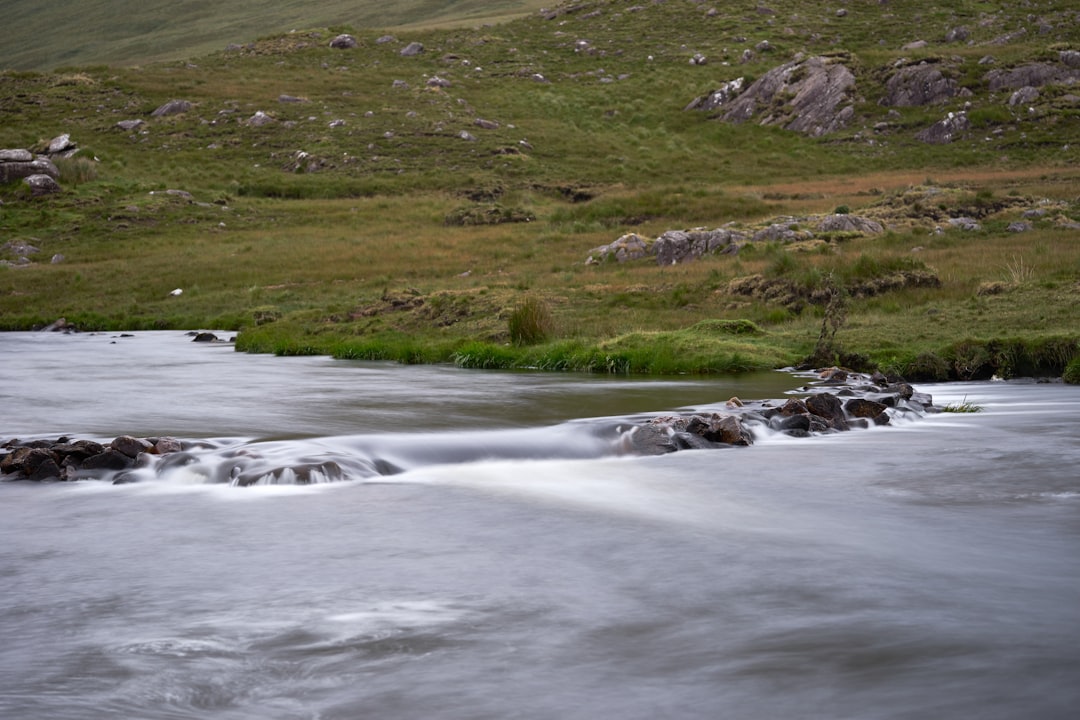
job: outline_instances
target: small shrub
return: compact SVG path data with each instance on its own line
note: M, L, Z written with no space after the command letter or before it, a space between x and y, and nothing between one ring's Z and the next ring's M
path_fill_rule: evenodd
M512 342L518 345L538 344L548 339L553 332L554 326L553 318L547 305L544 301L534 296L528 296L511 314L508 322L510 335Z
M717 319L712 319L699 322L692 326L689 330L704 332L723 334L742 335L760 335L765 333L757 324L749 320L743 319L732 320Z
M1080 385L1080 355L1078 355L1069 362L1064 371L1063 376L1064 382L1069 384Z
M507 223L530 222L535 220L535 214L522 208L507 208L497 204L490 205L468 206L458 208L447 214L443 223L448 226L464 226L493 225Z
M793 254L780 248L776 253L774 258L770 262L767 269L767 274L771 277L781 277L792 274L799 268L799 262Z
M835 208L833 212L838 215L843 215L850 214L850 210L849 206L845 205L840 205Z

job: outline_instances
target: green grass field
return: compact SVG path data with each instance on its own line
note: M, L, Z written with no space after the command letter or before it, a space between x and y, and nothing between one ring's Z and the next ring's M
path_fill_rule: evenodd
M376 42L385 32L357 19L331 27L319 27L336 5L281 4L311 21L272 20L301 29L263 35L257 40L236 30L240 48L212 50L164 32L147 31L166 56L108 43L113 65L70 66L44 73L15 69L0 72L0 147L37 148L65 132L81 147L75 158L60 160L61 194L34 198L20 182L0 187L0 328L25 330L64 317L85 329L220 328L239 331L239 347L264 352L618 372L728 372L796 363L822 346L822 328L835 328L819 359L930 377L1061 373L1080 353L1080 105L1073 85L1046 85L1031 106L1008 106L1008 92L989 92L984 57L995 56L998 67L1054 58L1080 46L1080 25L1067 1L1041 0L1023 8L981 2L953 2L948 9L895 0L886 5L835 7L796 1L770 3L771 15L750 4L586 2L550 20L525 4L483 5L492 14L531 13L497 25L472 21L481 4L453 3L441 16L420 3L396 5L395 42ZM815 139L774 127L728 124L684 107L693 99L736 77L757 78L799 52L843 54L857 71L860 100L848 129ZM632 231L651 239L670 229L729 226L750 232L783 216L803 229L837 209L886 219L887 230L877 236L839 233L800 243L754 242L737 253L659 267L653 260L586 265L592 250ZM970 93L931 107L887 107L878 103L890 68L906 57L944 65ZM951 145L929 145L914 138L919 130L948 112L967 110L973 127ZM797 293L795 300L732 291L733 281L757 275ZM933 274L936 286L897 286L887 280L905 268ZM193 102L193 109L167 118L150 113L171 98ZM545 317L543 333L520 335L526 308ZM842 317L819 298L825 286L843 290ZM948 217L977 215L979 230L957 230ZM336 51L328 41L350 31L360 46ZM941 40L956 26L969 27L969 43ZM21 266L10 247L35 246ZM406 42L423 42L425 51L402 57ZM1023 234L1008 229L1036 208ZM232 3L239 27L250 3ZM2 12L45 12L17 2ZM930 45L917 51L900 46L924 38ZM477 217L527 221L471 224ZM139 128L122 130L119 120L143 120ZM148 62L187 50L184 60Z

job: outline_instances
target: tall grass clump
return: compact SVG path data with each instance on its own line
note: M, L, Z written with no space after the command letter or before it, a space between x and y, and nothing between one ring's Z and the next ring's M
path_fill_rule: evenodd
M511 314L508 321L510 338L515 345L528 345L542 343L550 338L554 330L554 321L549 308L542 299L529 295Z
M60 184L77 185L97 180L98 176L97 163L92 158L77 156L69 158L58 158L54 162L59 173Z

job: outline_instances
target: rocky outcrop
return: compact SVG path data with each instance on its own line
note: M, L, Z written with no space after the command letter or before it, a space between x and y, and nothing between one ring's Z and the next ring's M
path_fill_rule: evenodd
M179 99L175 99L167 102L156 108L151 114L154 117L163 117L185 113L192 109L193 105L190 101Z
M922 62L916 65L910 65L899 68L889 77L885 84L886 95L880 101L881 105L893 107L910 107L944 103L960 94L962 90L957 82L942 72L942 66L937 63Z
M43 155L36 156L27 149L2 149L0 153L0 184L12 182L37 175L45 175L54 180L59 179L59 171L53 162L47 157Z
M175 438L164 437L140 438L124 435L116 438L110 443L103 444L90 440L73 440L65 436L53 441L37 440L25 442L14 440L7 442L0 450L0 473L8 479L42 481L71 481L89 479L112 479L117 482L122 481L121 472L135 468L145 455L164 455L177 452L183 448L183 444Z
M881 234L884 230L882 224L873 220L850 214L833 214L823 218L816 228L817 232L827 233L842 232L852 232L867 235Z
M644 455L657 455L683 450L694 450L752 445L756 438L764 434L777 433L794 437L805 437L889 425L895 415L920 415L935 411L931 396L915 392L911 386L902 382L891 382L881 374L867 375L834 368L815 372L815 381L801 389L803 397L783 400L743 401L735 397L726 403L722 412L705 412L657 416L641 421L623 432L622 452Z
M746 236L742 233L734 230L721 228L713 230L698 229L689 231L673 230L665 232L655 240L651 249L658 265L673 265L695 259L707 254L736 252L740 243L745 242Z
M729 226L714 229L698 228L683 230L668 230L652 241L636 233L624 234L610 244L592 248L585 264L594 264L612 261L623 262L653 257L658 265L673 265L695 260L709 254L737 254L741 247L750 242L777 242L790 243L814 239L819 234L834 234L838 232L869 235L883 232L883 226L877 221L853 215L829 215L816 220L812 218L775 218L757 229L739 229ZM804 229L808 223L817 225L815 230Z
M854 114L855 90L855 76L838 58L821 56L797 58L771 70L730 101L723 100L724 90L714 91L703 105L724 109L721 117L724 121L736 123L755 121L762 125L773 125L814 137L823 135L845 128ZM726 93L735 89L728 83Z
M1041 87L1045 85L1076 82L1080 82L1080 66L1068 65L1064 59L1061 63L1031 63L1008 69L995 69L986 74L985 80L990 91L995 92L1002 90L1013 90L1025 87Z
M970 123L965 112L961 111L956 113L951 112L944 118L916 134L916 139L929 144L948 144L961 137L964 132L970 129Z

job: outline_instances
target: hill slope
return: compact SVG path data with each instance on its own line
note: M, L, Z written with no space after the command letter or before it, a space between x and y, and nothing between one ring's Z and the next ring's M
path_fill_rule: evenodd
M208 53L232 43L245 44L265 35L302 27L348 25L360 28L394 28L408 26L493 22L537 8L540 0L396 0L392 3L378 0L286 0L270 3L259 0L232 0L223 3L210 0L178 0L166 3L125 0L5 0L0 5L0 26L7 29L0 47L0 69L39 70L78 65L138 65L156 61L180 59Z
M920 0L831 4L793 0L723 3L584 0L493 27L395 30L307 27L186 60L126 68L74 68L52 73L0 72L0 139L12 159L47 153L57 162L61 192L37 197L20 179L0 185L0 329L28 328L64 317L84 328L239 327L244 348L536 367L703 372L790 363L814 349L819 335L886 367L916 367L934 377L1058 371L1077 352L1080 299L1080 24L1069 0L1032 0L1020 8L971 0L930 8ZM542 299L536 322L553 344L511 349L508 321L528 297ZM586 262L623 235L655 252L636 261ZM672 252L712 227L707 242L726 239L725 250L694 259ZM341 31L355 34L354 48L330 47ZM177 115L155 112L171 100L185 101Z

